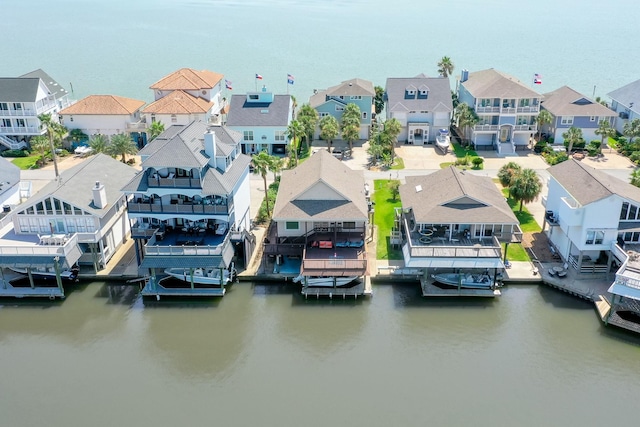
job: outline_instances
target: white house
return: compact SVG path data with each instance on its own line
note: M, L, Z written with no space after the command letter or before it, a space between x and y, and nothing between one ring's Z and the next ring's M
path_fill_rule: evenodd
M89 136L100 134L108 136L124 133L132 134L132 138L137 141L139 137L144 139L140 142L146 141L146 123L141 122L141 108L145 105L144 101L112 95L91 95L58 112L62 124L69 129L79 129ZM142 143L140 147L146 144Z
M149 87L154 91L155 101L145 107L141 113L148 124L158 121L164 124L166 129L172 125L187 125L194 121L210 122L219 123L221 111L224 106L221 94L224 75L205 70L200 71L187 68L182 68L164 77Z
M640 79L639 79L609 93L608 96L612 99L611 108L616 112L617 116L615 122L615 127L618 132L622 133L624 129L624 125L635 119L640 118Z

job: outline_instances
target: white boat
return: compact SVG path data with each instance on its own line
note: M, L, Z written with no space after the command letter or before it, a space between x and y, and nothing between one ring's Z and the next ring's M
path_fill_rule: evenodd
M443 285L454 288L477 289L492 289L495 287L493 279L487 272L478 274L462 273L445 273L432 275L432 278L437 282Z
M220 268L197 268L193 269L193 275L191 275L189 268L169 268L164 270L164 273L179 280L189 283L193 280L193 284L210 285L221 285L220 274ZM223 269L223 284L225 285L230 283L236 277L236 271L233 266L229 269Z
M300 283L304 284L306 279L306 285L309 287L338 287L345 286L350 284L358 278L358 276L330 276L326 277L312 276L306 276L300 275L291 280L295 283Z
M40 281L45 281L56 280L56 275L55 268L51 267L36 267L31 269L31 275L33 280ZM75 266L70 269L62 269L60 272L60 276L61 280L69 282L73 282L77 281L79 269ZM11 270L19 274L28 275L27 269L25 268L10 267Z
M439 129L439 133L436 137L436 145L444 151L445 153L448 152L450 145L450 134L448 129Z

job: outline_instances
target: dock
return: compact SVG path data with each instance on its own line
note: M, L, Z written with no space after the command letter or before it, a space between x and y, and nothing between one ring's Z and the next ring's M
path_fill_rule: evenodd
M345 299L348 297L356 299L360 296L372 296L373 293L372 288L371 280L369 276L364 276L364 278L356 285L349 287L303 287L301 292L307 300L310 297L315 297L316 299L325 298L333 299L334 298L340 298Z
M204 287L199 286L197 287L177 286L175 287L163 286L162 282L166 280L177 280L170 277L166 277L159 280L158 283L147 282L139 293L143 296L155 296L158 300L162 297L221 297L225 295L227 289L218 286Z
M423 297L485 297L492 298L501 296L501 291L498 289L472 289L460 288L456 289L450 288L442 288L435 285L432 279L421 278L420 281Z

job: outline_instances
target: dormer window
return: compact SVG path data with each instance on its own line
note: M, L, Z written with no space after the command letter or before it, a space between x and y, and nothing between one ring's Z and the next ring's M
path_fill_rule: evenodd
M420 90L420 95L425 96L429 95L428 94L428 91L426 90Z
M407 92L408 95L415 95L415 90L411 89L408 89Z

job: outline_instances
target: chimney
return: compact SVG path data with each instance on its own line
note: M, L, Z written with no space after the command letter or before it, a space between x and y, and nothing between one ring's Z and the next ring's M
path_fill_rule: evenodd
M461 75L460 82L462 83L467 81L468 80L469 72L468 70L464 69L461 71Z
M209 158L208 162L210 166L215 167L216 166L215 162L216 150L216 142L215 133L212 129L208 129L204 136L204 149L205 153Z
M107 199L105 187L99 182L101 181L96 181L93 190L93 202L95 206L99 209L104 209L107 205Z
M261 91L264 93L268 92L267 91L266 85L263 85Z

